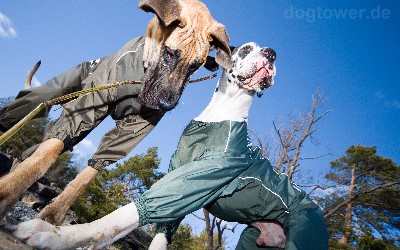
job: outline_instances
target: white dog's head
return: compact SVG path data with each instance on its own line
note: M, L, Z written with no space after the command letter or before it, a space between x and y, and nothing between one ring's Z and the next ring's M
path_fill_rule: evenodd
M274 62L276 58L276 54L274 50L270 48L264 47L263 48L253 42L249 42L238 47L233 50L232 54L233 68L227 71L228 77L228 81L238 85L241 88L255 91L258 96L261 96L264 90L272 86L274 82L274 77L276 73L276 68Z

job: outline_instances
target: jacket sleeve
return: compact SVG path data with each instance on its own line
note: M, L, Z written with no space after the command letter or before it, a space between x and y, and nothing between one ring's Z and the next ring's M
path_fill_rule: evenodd
M51 99L77 91L82 90L82 81L95 70L100 59L94 61L84 62L47 81L47 82L40 86L29 89L21 90L15 99L0 110L0 123L5 129L9 129L33 110L40 104ZM48 107L35 116L35 118L43 117L47 116L51 107Z
M132 151L135 146L142 141L149 132L151 132L163 115L157 111L150 111L143 114L135 114L129 115L116 122L116 126L104 135L97 150L89 162L89 165L99 170L103 169L104 167L117 161L125 157L128 153Z

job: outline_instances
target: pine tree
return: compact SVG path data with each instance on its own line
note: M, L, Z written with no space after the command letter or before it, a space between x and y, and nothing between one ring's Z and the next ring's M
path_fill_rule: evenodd
M180 249L194 250L194 248L196 237L193 233L191 226L188 224L181 224L178 229L173 238L172 242L168 247L169 250L182 250Z
M21 160L24 153L33 146L41 143L43 138L43 131L46 125L49 121L49 118L45 117L46 118L39 118L31 120L24 125L18 132L8 139L5 143L0 146L0 150L13 160ZM50 181L54 183L58 187L62 188L76 176L78 172L78 166L73 160L74 155L68 151L60 155L55 163L54 163L46 174ZM6 98L0 98L0 108L13 99L13 97L8 97Z
M196 235L193 231L191 226L188 224L181 224L173 237L172 242L168 247L169 250L183 250L181 249L190 250L224 250L225 241L223 240L219 241L217 233L214 233L213 238L213 244L209 244L209 231L206 229L199 234L201 235Z
M90 222L100 218L115 210L119 207L127 204L135 198L140 197L143 192L150 188L153 183L160 179L164 175L158 171L160 162L157 153L157 147L147 149L146 154L136 155L130 158L122 164L116 164L115 168L101 172L94 182L93 181L83 195L82 194L71 208L76 214L80 223Z
M396 234L400 235L400 167L394 163L392 159L382 157L376 154L376 147L367 147L360 145L348 147L345 155L336 160L331 162L331 170L325 177L336 184L336 190L325 201L325 217L327 220L330 232L332 238L339 238L339 244L345 244L356 245L358 240L361 235L379 235L382 240L388 244L393 240L394 244L399 244Z

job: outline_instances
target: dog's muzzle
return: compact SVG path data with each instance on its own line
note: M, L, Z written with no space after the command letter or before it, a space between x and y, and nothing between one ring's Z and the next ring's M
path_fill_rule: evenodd
M145 73L143 80L144 85L139 96L141 103L150 108L165 111L171 110L177 105L183 91L184 85L183 83L187 77L187 72L182 67L178 67L178 63L181 52L178 50L172 50L165 46L163 46L161 59L157 62L150 64Z
M269 48L262 48L261 51L267 60L268 62L265 66L260 69L264 75L262 78L262 81L260 85L260 90L264 90L272 86L273 84L273 78L275 74L275 69L274 62L276 58L276 53L273 49Z

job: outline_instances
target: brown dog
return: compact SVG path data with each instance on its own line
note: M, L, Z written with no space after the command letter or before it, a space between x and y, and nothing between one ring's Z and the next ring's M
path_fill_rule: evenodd
M140 8L147 12L152 12L157 15L150 21L144 41L143 59L145 70L139 97L140 103L144 106L153 110L157 110L163 113L174 108L177 104L187 82L190 76L206 63L207 55L212 49L216 48L216 62L223 67L229 69L232 65L228 43L229 39L224 26L214 20L205 5L196 0L171 0L167 1L159 0L142 0L139 4ZM23 192L45 173L56 159L65 146L65 142L58 138L52 137L44 141L32 155L20 164L17 169L0 179L0 217L4 216L5 212L15 204ZM61 224L69 208L90 182L96 177L98 170L94 168L88 167L81 172L51 204L42 210L39 217L55 224ZM102 63L96 69L108 74L109 79L115 79L116 72L110 68L111 63ZM115 62L124 55L116 54L108 57L109 62ZM94 74L88 77L88 82L97 82ZM71 107L70 115L74 115L74 107ZM94 127L102 121L95 122ZM97 108L93 106L86 109ZM64 109L68 111L68 106Z

